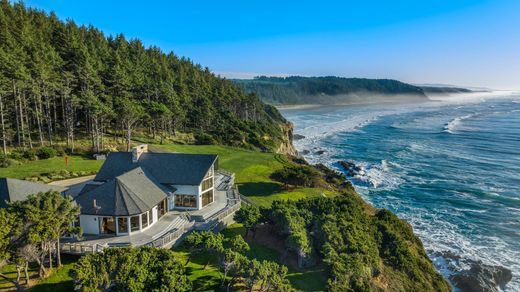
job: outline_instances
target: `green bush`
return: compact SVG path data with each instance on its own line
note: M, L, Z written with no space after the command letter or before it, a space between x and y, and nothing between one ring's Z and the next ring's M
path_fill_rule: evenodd
M282 169L276 171L272 173L271 178L287 185L301 186L308 187L314 187L318 186L320 178L320 174L316 170L310 166L304 165L290 165L292 166L287 166Z
M22 157L27 160L32 161L34 161L38 159L38 157L35 150L33 149L29 149L22 152Z
M55 157L57 155L57 151L53 148L49 147L42 147L37 151L36 155L37 155L39 159L47 159Z
M211 145L216 144L216 142L214 138L210 135L206 133L200 132L199 132L195 134L195 143L198 145Z
M24 160L23 153L18 151L14 151L8 154L8 158L19 161L23 161Z
M22 163L14 159L10 158L8 157L10 156L0 155L0 167L5 168L14 165L18 165Z

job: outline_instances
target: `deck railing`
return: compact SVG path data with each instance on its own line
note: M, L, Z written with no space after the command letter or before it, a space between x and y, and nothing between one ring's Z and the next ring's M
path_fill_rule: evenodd
M203 223L197 224L192 220L189 215L181 214L181 218L185 220L185 223L163 234L159 237L141 245L157 247L164 247L169 245L180 238L185 234L191 230L213 230L223 222L222 220L237 211L240 207L243 200L248 205L250 200L239 193L237 189L232 189L233 195L232 193L231 200L228 196L228 203L225 208L214 214L208 218ZM61 252L71 254L84 254L103 251L102 249L120 246L131 246L131 242L125 243L116 243L100 245L101 244L89 244L82 242L65 242L61 244Z
M240 209L240 202L239 202L232 205L228 205L226 208L207 219L205 223L195 225L195 230L205 231L207 230L211 230L221 222L221 220Z
M59 250L63 253L74 254L84 254L97 252L101 251L106 247L98 244L92 244L74 243L70 243L66 242L68 243L62 243L61 246L61 250Z

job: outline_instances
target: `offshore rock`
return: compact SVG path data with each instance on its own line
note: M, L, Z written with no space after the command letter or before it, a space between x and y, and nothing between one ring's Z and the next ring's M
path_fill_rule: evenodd
M504 267L485 264L481 261L461 257L451 252L437 252L433 254L436 257L440 257L444 259L444 265L450 272L449 280L459 291L484 291L497 292L504 288L507 283L511 281L512 277L512 271Z
M295 141L307 138L303 135L299 134L294 134L293 136L293 140Z
M338 161L338 163L344 170L346 176L349 177L353 177L358 174L362 171L362 168L358 166L352 162L348 161Z

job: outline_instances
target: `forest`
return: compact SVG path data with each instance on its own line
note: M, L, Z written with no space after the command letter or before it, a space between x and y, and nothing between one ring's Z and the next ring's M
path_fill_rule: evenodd
M285 243L286 254L297 255L299 268L311 267L321 262L326 265L328 277L327 291L451 291L450 286L436 270L424 250L421 242L414 234L411 226L398 218L388 210L383 209L375 210L369 207L356 193L345 193L333 198L318 198L295 201L276 201L268 208L259 208L255 206L243 206L235 215L235 220L243 224L250 232L255 233L260 226L267 226L273 235L282 238Z
M146 47L139 39L126 39L124 35L107 36L94 26L79 26L70 20L62 21L53 13L47 14L41 11L25 7L23 3L11 3L6 0L1 0L0 7L0 135L4 155L14 148L19 149L54 145L59 142L63 143L70 152L74 152L76 140L88 140L93 152L104 151L106 137L118 138L129 147L133 135L138 133L162 141L180 132L192 134L194 143L207 144L223 144L272 151L283 138L280 126L286 122L276 109L261 102L255 94L246 94L230 81L215 75L210 70L172 52L166 53L154 46Z
M248 93L257 93L263 101L268 103L277 105L290 104L324 104L353 103L395 101L403 99L415 101L418 100L428 100L422 89L422 88L395 80L385 79L345 78L332 76L324 77L303 77L299 76L281 77L271 77L261 76L249 80L243 79L241 80L237 79L233 81Z

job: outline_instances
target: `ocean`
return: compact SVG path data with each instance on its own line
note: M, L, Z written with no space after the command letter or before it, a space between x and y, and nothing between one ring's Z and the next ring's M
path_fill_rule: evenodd
M513 279L504 287L506 291L520 291L520 96L512 93L486 94L482 93L441 99L437 101L414 104L398 104L322 107L303 109L283 109L282 114L295 125L295 133L305 137L294 142L297 149L311 163L322 163L341 171L338 161L351 161L361 169L356 174L349 178L363 198L378 208L387 208L411 224L440 272L448 278L453 271L446 267L447 263L439 254L449 252L464 259L479 260L485 264L505 267L512 271ZM458 269L465 269L462 262Z

